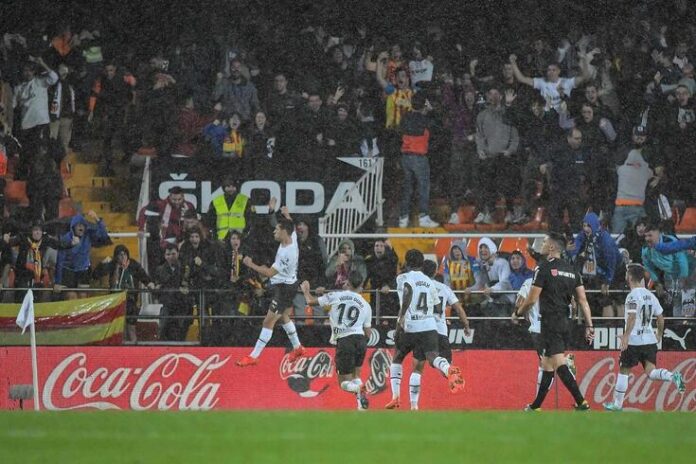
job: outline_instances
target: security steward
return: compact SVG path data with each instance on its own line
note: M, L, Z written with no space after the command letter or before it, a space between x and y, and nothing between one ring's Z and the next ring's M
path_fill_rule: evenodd
M250 221L250 214L253 212L248 197L238 192L238 181L232 176L227 176L224 180L222 186L224 194L219 196L212 200L208 211L205 217L205 224L211 231L217 240L223 240L232 229L243 233Z

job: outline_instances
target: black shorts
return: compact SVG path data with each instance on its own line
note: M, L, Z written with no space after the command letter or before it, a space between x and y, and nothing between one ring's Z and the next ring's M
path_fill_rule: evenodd
M68 288L79 288L80 286L84 286L89 287L90 283L90 270L79 271L75 271L67 269L63 269L62 272L61 282L60 284Z
M426 359L426 353L431 352L438 352L439 341L438 338L439 335L435 329L428 331L410 333L402 331L397 332L397 339L395 342L397 350L405 356L411 351L415 360L422 361Z
M549 357L558 354L564 353L566 349L567 331L563 330L551 330L542 328L541 332L539 335L539 342L537 346L537 352L543 357Z
M270 301L269 311L276 313L281 313L287 309L293 307L293 300L297 293L298 283L292 284L275 284L270 287L271 303Z
M532 340L532 345L535 350L540 358L543 356L542 352L544 351L543 350L541 346L541 336L539 333L531 332L530 331L530 335Z
M362 366L366 353L367 340L365 336L355 334L337 339L337 346L335 358L336 368L339 375L345 375L352 374L356 368Z
M649 362L656 366L657 344L651 344L649 345L629 345L627 349L621 353L619 363L621 368L631 368L640 363L644 366L646 362Z
M452 352L451 347L448 336L442 335L438 333L438 350L441 357L445 358L448 362L452 363Z

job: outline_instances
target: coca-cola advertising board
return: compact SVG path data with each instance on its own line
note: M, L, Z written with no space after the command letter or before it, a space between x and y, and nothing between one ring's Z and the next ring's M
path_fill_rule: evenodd
M355 407L354 397L340 389L337 381L334 356L333 348L311 348L307 357L291 363L282 348L266 348L257 366L238 368L234 362L248 353L248 348L109 347L38 347L38 365L41 408L52 410L87 409L178 410L244 409L350 409ZM453 395L448 392L446 381L438 371L427 367L422 380L421 409L520 409L534 398L537 370L537 357L534 351L492 350L455 351L453 363L462 367L466 382L465 392ZM632 373L624 407L631 409L696 411L696 352L663 352L658 357L659 366L681 372L688 387L682 395L671 383L651 381L638 367ZM601 409L601 403L611 399L618 366L616 352L577 352L578 383L594 409ZM30 352L27 347L2 347L0 351L0 409L18 409L19 403L8 398L11 385L31 384ZM370 394L372 408L380 409L390 400L389 371L391 352L383 349L370 349L361 374ZM568 409L573 401L560 383L555 382L545 404L544 409ZM411 360L406 359L403 379L409 378ZM408 398L408 381L403 381L401 396ZM32 408L31 401L27 401L24 408Z

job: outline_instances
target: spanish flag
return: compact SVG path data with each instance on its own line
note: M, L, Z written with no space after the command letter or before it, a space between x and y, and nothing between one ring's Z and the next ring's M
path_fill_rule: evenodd
M38 303L34 305L34 315L37 345L122 345L126 307L126 293L122 292L104 296L49 303ZM0 304L0 345L27 345L30 341L21 334L16 322L18 309L16 304Z

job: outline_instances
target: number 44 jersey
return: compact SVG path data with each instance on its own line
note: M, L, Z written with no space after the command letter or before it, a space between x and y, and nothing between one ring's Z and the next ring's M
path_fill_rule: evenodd
M323 307L330 307L329 312L329 318L332 330L332 342L339 338L341 338L351 335L364 335L364 328L371 328L372 310L370 304L360 295L351 291L338 291L329 293L318 298L319 305Z
M632 290L628 295L625 302L625 319L628 320L629 314L635 314L636 318L634 326L629 337L629 345L645 345L656 344L657 340L652 325L652 317L662 315L663 310L657 298L649 291L645 288L639 287Z
M438 290L433 283L426 275L419 271L411 271L397 276L397 291L400 303L403 307L404 302L404 298L408 293L411 296L409 304L404 315L404 331L410 333L421 332L433 330L437 330L437 325L434 312L436 306L439 302L439 294Z

